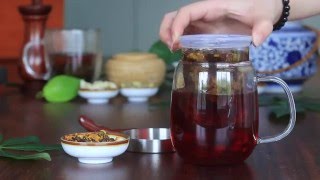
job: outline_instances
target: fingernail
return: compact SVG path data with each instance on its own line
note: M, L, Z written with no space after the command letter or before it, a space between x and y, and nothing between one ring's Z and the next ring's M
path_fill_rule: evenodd
M179 37L176 32L172 32L172 40L171 38L172 42L171 40L170 44L169 48L170 46L170 50L172 53L177 49L173 49L176 48L175 46L177 43L179 39Z
M169 49L172 43L171 41L166 41L166 44Z
M253 42L253 41L249 44L252 45L255 47L257 47Z
M261 45L262 41L262 40L261 36L257 35L255 36L254 37L253 42L255 47L257 47Z
M170 50L172 54L173 52L173 50L174 42L171 42L170 46Z
M172 39L174 44L178 39L179 38L177 34L177 33L173 32L173 38Z

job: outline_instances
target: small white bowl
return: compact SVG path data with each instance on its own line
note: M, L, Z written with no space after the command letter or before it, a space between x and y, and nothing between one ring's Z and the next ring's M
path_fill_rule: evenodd
M123 96L127 97L129 102L144 102L148 101L148 98L155 95L157 93L159 88L122 88L121 87L120 92Z
M61 137L61 141L62 147L65 152L71 156L76 157L78 158L79 162L89 164L99 164L111 162L113 158L122 154L127 150L129 143L130 137L127 135L120 133L116 134L110 134L108 135L112 138L117 138L117 140L113 142L80 142L68 141Z
M119 90L99 90L95 91L89 90L79 90L78 94L83 98L87 99L87 102L91 104L103 104L108 103L109 99L110 99L116 96L119 92Z

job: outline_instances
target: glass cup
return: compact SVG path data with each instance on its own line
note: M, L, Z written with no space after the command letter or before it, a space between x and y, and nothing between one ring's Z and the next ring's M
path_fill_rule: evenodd
M82 29L54 29L50 30L47 30L45 34L44 41L47 57L48 58L52 68L52 76L63 74L75 76L86 80L91 82L98 79L100 75L101 71L102 55L102 51L100 39L100 32L95 29L82 30Z
M183 57L175 70L172 90L171 111L171 118L170 125L172 142L179 156L189 163L204 165L231 164L243 162L250 155L257 144L273 142L280 140L289 134L292 130L294 126L296 118L296 113L294 101L292 94L284 81L276 77L269 76L263 77L257 77L249 58L249 46L251 42L251 36L233 35L188 35L181 38L180 43L183 53ZM271 82L279 83L287 95L290 108L290 119L289 124L282 134L272 136L267 138L259 137L258 133L259 125L257 85L258 82Z

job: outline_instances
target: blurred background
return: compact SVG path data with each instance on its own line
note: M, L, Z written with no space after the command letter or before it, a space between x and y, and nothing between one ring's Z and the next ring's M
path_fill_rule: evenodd
M149 49L152 43L158 39L158 32L160 23L162 18L165 13L174 10L183 5L190 3L195 0L44 0L45 3L53 5L53 9L49 16L48 27L83 28L99 28L102 33L103 52L105 56L109 56L115 53L134 50L145 50ZM1 0L0 23L2 26L0 30L0 39L3 43L5 38L16 38L18 41L5 41L6 47L4 45L0 46L0 57L18 57L18 51L14 48L18 48L22 41L23 30L23 23L16 6L30 3L30 0ZM304 23L320 29L320 16L305 20Z
M120 52L135 50L148 50L152 44L158 39L159 28L162 18L165 13L176 9L181 6L192 2L192 0L107 0L65 0L65 27L69 28L76 27L80 28L95 27L101 29L102 33L103 46L104 55L107 56Z
M102 32L103 47L104 53L106 56L123 51L138 50L148 50L153 42L157 40L160 23L162 18L165 13L176 9L183 5L193 2L195 0L89 0L65 0L65 8L64 12L65 22L65 27L69 28L76 27L82 28L93 27L100 28ZM305 20L304 23L320 28L320 16Z
M152 44L158 40L158 33L161 20L165 13L174 10L183 5L190 3L195 0L43 0L44 3L52 5L52 10L49 16L46 28L66 28L70 29L77 28L85 29L92 28L98 28L101 32L102 53L105 60L112 55L120 52L139 51L146 51L150 48ZM31 0L1 0L0 13L0 42L0 65L6 67L9 72L9 81L14 82L20 82L16 67L17 62L21 53L21 47L23 42L24 30L24 25L20 14L17 9L18 5L29 4ZM320 15L303 21L304 24L310 25L316 28L320 29Z

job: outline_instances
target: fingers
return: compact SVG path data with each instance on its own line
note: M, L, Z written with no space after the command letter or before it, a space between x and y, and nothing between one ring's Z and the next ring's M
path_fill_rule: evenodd
M184 31L190 24L192 22L200 20L207 21L212 21L226 14L225 8L222 8L224 4L220 0L218 4L213 3L216 1L211 0L213 1L203 1L191 4L184 7L179 10L176 15L172 22L171 35L172 42L174 42L178 40L180 36L184 33Z
M168 13L164 16L164 17L160 26L160 30L159 35L161 40L167 44L169 46L170 46L172 41L171 36L171 29L172 23L177 13L176 11Z
M258 21L255 21L257 22L253 24L252 34L253 40L254 45L257 46L261 45L265 40L272 32L273 28L273 25L271 21L265 20L261 21L262 20Z
M175 49L180 36L186 33L204 32L211 33L221 33L221 31L225 33L240 33L245 32L252 33L253 39L253 43L257 46L261 45L263 41L267 38L272 31L273 28L272 17L269 12L272 12L272 6L263 1L244 1L247 3L240 2L237 0L211 0L209 1L200 1L183 7L178 11L168 13L164 18L161 24L159 33L161 40L165 42L171 49ZM266 10L254 9L257 7L266 7Z

